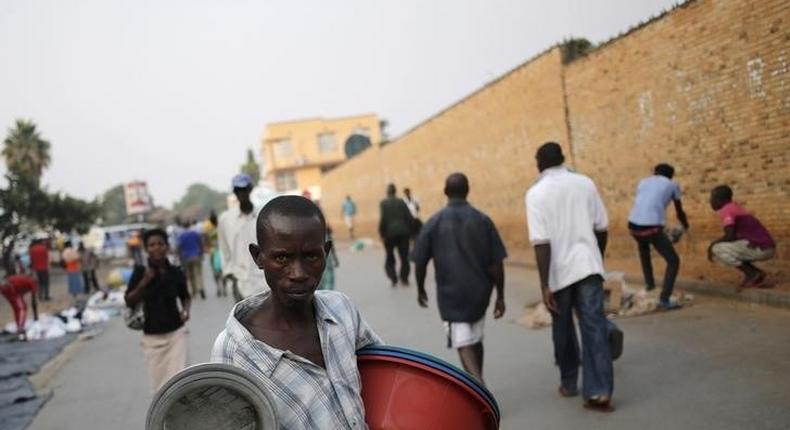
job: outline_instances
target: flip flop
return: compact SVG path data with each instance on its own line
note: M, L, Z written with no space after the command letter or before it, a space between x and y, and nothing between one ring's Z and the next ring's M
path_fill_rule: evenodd
M605 400L601 400L592 398L585 400L583 405L585 409L592 410L592 411L608 413L612 412L616 409L611 405L610 399L606 398Z

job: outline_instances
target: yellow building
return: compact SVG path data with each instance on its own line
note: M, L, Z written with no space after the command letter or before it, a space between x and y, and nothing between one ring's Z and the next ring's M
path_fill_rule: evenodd
M275 189L281 193L302 193L307 190L313 198L320 198L321 175L342 163L351 155L367 144L371 146L379 145L381 141L381 132L378 117L374 113L354 116L328 119L318 118L279 122L267 124L262 142L262 179L274 185Z

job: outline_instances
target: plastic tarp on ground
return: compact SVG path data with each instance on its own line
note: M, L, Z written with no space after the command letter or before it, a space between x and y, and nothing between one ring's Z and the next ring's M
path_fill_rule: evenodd
M36 373L40 368L61 351L65 346L77 337L73 333L58 338L25 342L11 342L12 336L0 336L0 429L9 430L21 430L27 427L38 411L51 396L51 394L37 395L28 379L29 375Z

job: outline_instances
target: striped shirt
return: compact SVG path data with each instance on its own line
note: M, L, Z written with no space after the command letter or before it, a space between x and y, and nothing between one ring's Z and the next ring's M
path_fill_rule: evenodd
M245 299L234 306L224 328L215 341L210 361L233 365L249 372L262 380L272 401L281 429L366 429L364 407L361 396L361 380L357 366L356 350L369 345L383 343L362 318L351 300L344 294L334 291L317 291L314 296L316 319L326 368L321 367L304 358L289 351L280 350L256 339L241 323L248 313L255 310L271 295L270 290Z

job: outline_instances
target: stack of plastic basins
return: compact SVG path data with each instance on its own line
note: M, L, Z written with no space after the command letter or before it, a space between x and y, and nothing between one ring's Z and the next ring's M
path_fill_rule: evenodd
M429 355L399 347L385 346L374 346L357 351L359 369L362 379L362 396L365 405L367 425L373 430L399 429L404 430L486 430L499 428L500 413L496 401L489 391L465 372L444 361Z

